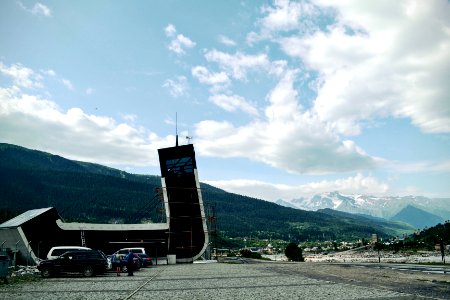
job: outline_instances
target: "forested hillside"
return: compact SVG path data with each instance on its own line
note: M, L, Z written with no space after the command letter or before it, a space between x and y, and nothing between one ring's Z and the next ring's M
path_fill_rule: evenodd
M0 217L8 218L30 209L49 207L55 207L66 222L73 221L103 223L116 223L165 222L162 199L157 192L161 185L159 176L136 175L95 164L73 161L54 155L7 144L0 144ZM211 229L216 228L221 236L234 237L274 238L295 241L301 241L315 239L349 239L368 238L373 232L383 236L391 236L410 229L397 223L371 219L359 216L346 217L334 214L329 211L319 212L304 211L280 206L266 201L229 193L206 184L201 184L203 198L208 219Z

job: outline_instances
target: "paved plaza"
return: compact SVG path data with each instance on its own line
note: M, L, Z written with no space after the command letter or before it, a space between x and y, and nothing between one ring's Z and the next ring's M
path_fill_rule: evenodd
M122 275L118 277L113 273L87 278L77 276L61 277L39 280L34 282L0 285L0 299L90 299L201 299L450 299L450 274L398 269L373 265L366 267L358 265L307 263L269 263L205 263L165 265L142 269L132 277Z

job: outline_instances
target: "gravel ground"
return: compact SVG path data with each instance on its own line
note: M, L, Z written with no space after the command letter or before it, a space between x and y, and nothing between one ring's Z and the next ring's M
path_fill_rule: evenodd
M268 262L266 263L216 263L161 265L136 272L134 277L123 276L119 277L112 273L90 278L74 276L45 279L17 284L0 285L0 299L134 299L256 299L260 298L269 299L392 299L450 299L450 273L430 273L413 267L405 270L404 266L395 267L388 265L370 264L364 265L358 264L292 263Z

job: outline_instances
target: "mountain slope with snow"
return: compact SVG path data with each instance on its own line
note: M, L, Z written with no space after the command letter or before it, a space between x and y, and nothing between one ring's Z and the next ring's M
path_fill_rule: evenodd
M421 196L411 196L397 197L391 196L383 197L379 197L363 195L344 195L337 192L331 192L309 197L302 197L290 200L280 200L276 201L277 204L289 207L294 207L298 209L315 211L328 208L344 212L358 214L363 214L381 218L390 219L410 205L446 220L450 219L450 198L440 198L434 199ZM422 220L416 220L420 224L429 222L425 219L426 214L423 214Z

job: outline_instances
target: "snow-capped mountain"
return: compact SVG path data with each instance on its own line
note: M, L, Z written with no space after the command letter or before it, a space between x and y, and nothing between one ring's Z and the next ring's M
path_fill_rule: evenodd
M315 211L319 209L330 208L336 210L350 213L363 214L389 219L409 205L416 207L424 211L440 217L444 220L450 220L450 198L443 198L433 199L420 196L411 196L397 197L391 196L383 197L379 197L363 195L344 195L337 192L324 193L326 194L315 195L311 197L302 197L290 200L279 200L275 202L280 205L306 210L311 210Z

